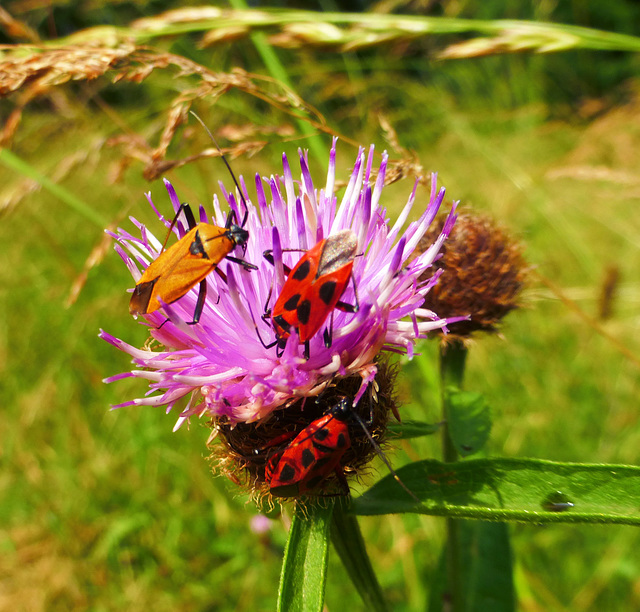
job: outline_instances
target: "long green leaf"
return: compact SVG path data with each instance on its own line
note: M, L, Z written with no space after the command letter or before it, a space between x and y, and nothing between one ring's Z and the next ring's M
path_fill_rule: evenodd
M357 520L354 516L344 512L341 506L337 506L334 511L331 527L331 538L335 548L339 555L344 566L366 605L367 610L372 610L376 612L386 612L388 608L382 594L382 591L373 570Z
M603 50L640 51L640 38L631 35L557 23L520 20L481 20L426 16L373 13L323 12L299 10L273 10L265 9L234 10L220 9L218 15L212 15L213 8L191 9L192 20L175 22L163 14L155 18L147 18L130 28L114 28L109 31L111 41L115 36L126 37L140 43L164 36L211 30L223 31L233 29L235 33L241 28L247 32L281 30L281 35L270 44L309 46L321 45L323 49L352 50L388 43L394 40L406 41L437 35L479 33L487 38L470 40L470 45L465 49L466 55L530 51L546 53L578 48ZM92 37L105 39L105 27L86 30L69 37L73 43L82 36L82 40ZM463 54L448 53L445 57L457 57Z
M407 465L396 471L404 483L423 503L418 506L390 475L384 478L352 503L351 512L364 515L410 512L459 518L540 523L547 522L640 524L640 467L624 465L562 463L533 459L478 459L452 463L427 460Z
M321 612L323 608L328 559L329 539L329 528L334 504L329 500L327 507L313 506L309 505L302 510L297 510L294 515L284 556L277 607L278 612Z
M513 612L516 608L513 575L513 562L507 524L501 523L462 520L457 522L459 528L460 590L456 595L460 600L460 609L470 612ZM442 604L451 600L451 594L446 594L446 555L444 550L437 570L430 579L431 587L428 612L440 612L446 607Z
M439 57L454 58L483 55L527 52L552 53L575 49L640 52L640 38L632 35L558 23L520 20L481 20L415 15L402 15L377 13L319 12L315 11L254 9L240 10L216 9L210 6L190 9L191 20L173 20L170 12L140 20L131 27L115 27L101 26L85 29L66 37L29 46L33 49L50 49L58 46L96 41L114 47L126 40L144 44L162 37L209 31L249 35L258 32L279 32L279 36L270 38L269 45L310 47L316 45L339 52L386 44L392 41L410 41L422 38L456 34L468 36L466 42L451 46ZM0 59L10 56L11 50L0 50ZM217 38L225 43L229 38L223 35ZM474 39L473 34L482 35ZM20 53L28 52L21 48Z

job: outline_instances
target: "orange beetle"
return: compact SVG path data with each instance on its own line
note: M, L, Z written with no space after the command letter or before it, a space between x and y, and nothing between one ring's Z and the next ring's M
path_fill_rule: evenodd
M162 303L170 304L181 298L198 283L200 284L198 297L191 326L197 324L201 316L206 298L206 276L214 270L226 281L226 275L218 269L219 263L225 258L240 265L246 270L258 270L256 266L244 260L229 255L238 245L245 250L249 234L244 228L249 214L247 203L230 166L212 134L200 117L195 112L189 111L203 127L215 145L234 182L245 208L245 214L240 225L234 224L235 212L231 210L224 228L202 222L197 224L190 206L185 203L181 204L169 228L161 254L148 266L135 286L130 302L129 309L131 315L149 314L156 311L162 307ZM184 212L190 231L176 243L164 252L168 238L182 211Z
M206 223L197 223L189 205L182 203L170 227L167 239L181 212L184 211L190 231L168 249L160 254L146 269L134 288L129 307L130 314L135 315L152 313L161 308L163 303L170 304L183 297L195 284L200 283L199 293L191 325L198 323L202 313L206 296L206 276L215 269L226 281L226 276L216 267L225 258L242 266L246 270L256 270L257 266L230 255L236 246L245 247L249 234L242 226L246 222L248 211L241 225L233 224L234 215L231 211L225 228Z

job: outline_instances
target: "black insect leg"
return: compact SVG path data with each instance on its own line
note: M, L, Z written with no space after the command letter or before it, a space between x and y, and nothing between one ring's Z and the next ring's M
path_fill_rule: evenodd
M174 217L169 227L166 237L162 246L162 251L164 251L170 235L177 222L181 212L184 212L187 223L189 229L193 229L197 224L194 216L190 206L188 203L182 203L179 208Z
M246 270L257 270L258 268L257 266L246 261L242 259L227 255L225 259L231 261L240 265Z
M350 491L346 477L342 468L339 465L335 470L335 474L342 490L344 496L349 497L350 495Z
M325 329L323 335L324 340L324 344L327 349L331 348L332 344L333 334L333 311L331 312L330 327Z
M186 323L189 325L194 325L198 323L203 311L207 290L207 286L206 279L203 279L199 285L199 292L195 309L194 310L193 321Z
M354 288L355 300L356 304L349 304L341 301L337 301L336 308L344 312L351 313L355 313L359 311L359 302L358 297L357 288L354 277L352 272L351 276L351 280Z

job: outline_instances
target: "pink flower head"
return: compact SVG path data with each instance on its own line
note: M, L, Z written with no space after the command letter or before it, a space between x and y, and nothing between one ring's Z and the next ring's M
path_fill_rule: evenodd
M101 337L131 355L138 369L106 379L108 383L128 376L149 380L149 394L114 407L133 405L165 406L168 412L179 399L190 396L179 416L176 428L192 415L226 417L231 423L257 421L303 397L317 395L335 376L361 375L362 383L354 401L354 406L376 375L376 358L381 350L412 354L414 342L431 330L443 328L454 319L443 319L422 307L425 295L437 281L441 271L435 273L426 281L418 281L432 265L455 220L455 203L441 232L431 247L417 256L413 252L438 211L444 196L444 188L437 190L434 174L429 202L418 219L403 229L415 201L417 181L399 218L391 225L381 201L388 156L385 151L376 177L372 171L373 146L367 156L361 147L340 205L334 192L336 143L334 139L324 188L314 187L305 152L300 152L301 180L294 181L287 157L283 154L283 176L256 177L257 206L252 203L242 178L240 182L249 211L245 229L250 233L245 253L233 253L260 267L256 272L247 270L232 262L223 260L219 267L227 276L226 282L216 273L207 276L207 301L198 325L190 326L199 290L197 286L171 305L143 317L152 337L162 344L165 350L138 349L102 331ZM351 230L358 239L352 277L340 301L355 304L354 283L357 288L359 312L333 311L322 328L329 326L333 315L332 346L326 349L321 330L310 341L308 360L294 331L283 348L265 348L259 337L268 345L276 336L269 317L262 318L266 305L271 308L287 279L283 266L293 268L303 254L286 249L306 250L342 230ZM161 253L161 242L133 219L140 232L139 238L119 228L116 249L137 282L144 267ZM226 219L216 195L211 219L200 206L200 220L224 227ZM222 188L228 206L240 221L244 215L244 203ZM164 180L175 212L181 204L171 184ZM180 239L189 229L179 222L173 230ZM274 266L262 258L265 250L273 251ZM149 204L157 211L148 193ZM168 227L169 221L157 213Z

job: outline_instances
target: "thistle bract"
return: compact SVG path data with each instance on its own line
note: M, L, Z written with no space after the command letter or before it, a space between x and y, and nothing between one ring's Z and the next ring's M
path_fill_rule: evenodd
M451 322L422 307L426 293L438 281L440 271L423 280L455 222L454 206L436 240L420 256L410 257L439 210L445 191L436 187L436 175L432 176L430 198L417 220L404 227L416 199L417 181L399 218L391 225L382 202L387 156L384 152L377 173L372 170L374 149L360 149L344 194L339 198L334 190L336 158L334 139L325 185L315 187L308 168L306 153L300 152L301 179L294 182L288 159L283 154L283 175L255 179L256 196L253 200L241 178L240 184L249 212L245 228L250 233L243 258L260 267L252 272L224 259L219 266L227 280L214 273L208 276L207 301L198 325L186 325L192 319L198 293L196 287L174 303L142 319L163 350L138 349L102 331L101 337L129 354L138 369L106 379L106 383L130 376L149 380L148 395L115 406L141 405L164 406L168 412L181 398L189 398L180 412L176 428L190 417L207 415L233 423L257 421L301 398L318 395L335 377L359 375L362 382L353 400L355 405L376 375L375 360L381 350L412 354L416 339ZM294 330L282 347L264 348L275 339L274 329L264 310L273 305L286 280L286 269L294 267L304 251L342 230L351 230L357 238L357 251L352 270L353 279L340 299L353 305L357 286L359 312L332 311L332 344L327 349L321 331L311 338L308 360ZM115 234L116 248L137 282L143 269L161 253L161 242L136 220L139 238L121 229ZM244 202L221 185L225 206L214 196L212 218L200 206L200 220L224 227L228 208L240 219L244 217ZM164 180L175 212L181 204L171 184ZM189 230L179 221L173 229L180 239ZM273 250L273 266L262 257L265 250ZM171 222L158 213L167 227ZM148 193L149 204L158 212Z

